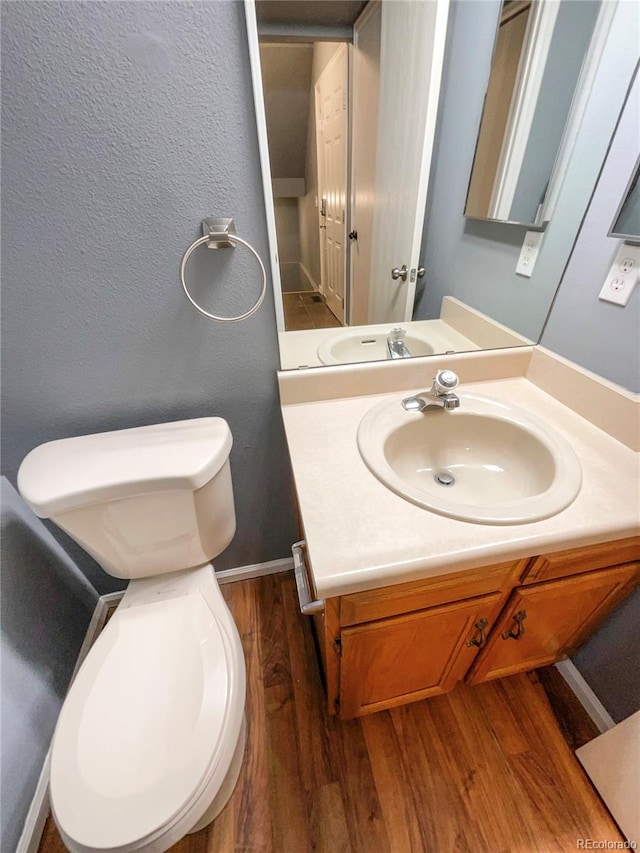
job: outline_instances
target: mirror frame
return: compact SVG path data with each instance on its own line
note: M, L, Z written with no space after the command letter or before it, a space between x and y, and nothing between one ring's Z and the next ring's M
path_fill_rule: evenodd
M269 250L269 255L277 330L279 334L285 329L284 316L284 308L277 245L277 237L275 217L275 208L267 139L266 115L260 58L255 0L244 0L244 6L249 52L250 67L255 109L260 164Z
M558 194L565 176L569 157L581 121L586 99L592 78L590 70L599 53L593 49L600 26L608 29L609 15L603 11L609 0L599 0L600 6L575 85L569 109L558 145L543 199L539 205L535 217L530 222L471 214L467 212L469 198L480 141L480 134L486 107L486 96L479 122L474 155L470 173L464 215L468 220L522 226L535 231L543 231L550 221L555 209ZM520 58L522 73L517 76L513 96L517 95L516 88L525 89L533 82L539 94L560 7L560 0L537 0L533 18L530 22L532 33L528 43L525 37ZM537 101L532 104L531 99L523 99L517 96L513 124L516 128L522 121L526 126L531 124ZM499 18L491 58L491 69L493 70L500 30ZM513 151L507 151L506 161L513 157ZM507 124L506 135L511 117L511 110ZM520 145L524 158L524 150L521 140Z

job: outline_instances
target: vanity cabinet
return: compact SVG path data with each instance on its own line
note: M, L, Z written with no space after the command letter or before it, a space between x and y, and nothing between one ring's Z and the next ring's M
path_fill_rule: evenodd
M639 563L629 563L609 569L589 572L561 579L516 588L495 625L481 658L475 663L466 680L473 684L513 674L553 663L586 638L603 616L610 612L631 588L638 571Z
M474 684L550 664L568 655L634 589L640 575L640 538L635 537L617 542L569 550L328 599L316 622L330 710L347 719L450 691L460 679Z
M488 625L493 622L498 612L500 596L496 594L448 604L345 629L341 633L340 691L340 715L349 718L412 701L447 692L463 677L475 659Z

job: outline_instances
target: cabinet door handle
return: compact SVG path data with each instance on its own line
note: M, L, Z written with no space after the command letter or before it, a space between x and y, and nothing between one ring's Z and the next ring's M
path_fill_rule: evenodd
M487 640L485 630L488 625L488 620L484 617L475 623L474 627L476 630L476 635L479 631L479 637L475 635L467 641L466 646L471 647L475 646L481 649L486 645Z
M516 631L512 629L503 633L501 637L505 640L511 638L517 640L523 636L525 632L524 625L523 623L527 616L526 612L523 608L513 616L513 619L516 623Z

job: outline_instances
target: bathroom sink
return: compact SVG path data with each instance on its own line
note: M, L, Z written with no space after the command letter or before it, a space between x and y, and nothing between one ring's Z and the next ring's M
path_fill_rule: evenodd
M391 330L376 328L369 331L366 327L351 328L330 336L321 342L317 351L318 357L323 364L338 364L382 360L388 358L387 341ZM412 356L432 355L436 350L430 341L412 332L407 332L403 339L404 343Z
M578 458L566 440L535 417L517 407L477 395L460 393L460 407L453 411L431 410L422 413L405 411L398 396L386 399L372 408L361 421L357 436L359 451L367 467L387 487L409 501L445 516L477 523L494 524L528 523L552 516L564 509L575 499L581 487L582 473Z

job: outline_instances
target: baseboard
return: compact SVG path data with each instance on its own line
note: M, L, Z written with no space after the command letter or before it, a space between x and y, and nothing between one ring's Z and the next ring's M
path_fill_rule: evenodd
M48 795L49 783L50 749L46 756L28 813L26 817L22 833L18 842L15 853L37 853L49 812L49 799Z
M615 722L586 681L570 658L555 664L555 666L598 729L602 733L609 730L615 726Z
M293 559L290 557L271 561L218 571L216 573L216 577L219 583L222 584L261 577L281 572L289 571L293 570Z
M315 292L320 292L320 289L311 275L309 271L303 263L299 261L298 263L299 267L306 278L312 287Z

